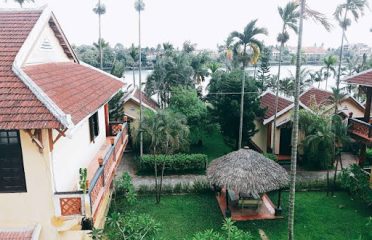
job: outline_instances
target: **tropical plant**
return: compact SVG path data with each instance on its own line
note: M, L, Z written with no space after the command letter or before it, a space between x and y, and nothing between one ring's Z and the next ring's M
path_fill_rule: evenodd
M333 163L334 140L335 136L333 132L332 125L332 121L328 117L317 114L315 114L305 110L300 110L300 128L305 132L305 138L303 143L304 147L304 165L308 168L314 170L321 170L330 168Z
M240 80L243 74L243 70L234 70L230 72L218 72L214 74L208 87L209 92L207 96L207 100L211 105L210 111L212 120L220 125L224 138L234 143L235 147L239 149L239 133L235 127L239 124L240 118L239 105L241 85ZM256 132L254 121L255 119L263 116L264 110L260 108L257 83L251 78L245 78L246 91L250 93L244 95L244 106L243 113L244 111L243 132L243 144L248 143L250 137L252 137Z
M160 110L156 113L147 112L143 121L142 128L144 136L145 142L148 142L148 150L155 158L157 154L173 154L178 151L187 149L189 144L188 138L189 130L186 118L182 115L169 110ZM154 166L156 197L156 202L160 203L161 192L162 190L162 185L165 167L165 161L158 165L158 162L155 162ZM160 168L160 179L158 182L158 168Z
M213 74L219 70L221 66L218 62L214 61L210 62L207 66L210 73L211 74Z
M191 53L195 51L197 44L193 43L195 44L191 43L191 41L185 41L183 44L183 51L186 53Z
M288 30L291 29L294 33L298 34L298 25L299 13L298 9L300 5L296 2L290 1L292 2L288 2L284 8L278 6L278 11L282 21L282 31L278 34L277 40L280 44L279 54L278 71L277 79L275 89L275 110L274 115L273 128L276 129L278 105L280 82L281 69L282 55L285 43L289 40L289 35ZM272 145L272 149L275 149L276 137L276 131L274 130Z
M191 57L191 64L190 64L193 69L193 79L195 84L200 84L200 83L205 81L205 77L209 76L208 65L210 58L207 52L201 52Z
M131 64L133 79L133 85L134 87L138 84L136 84L135 75L135 68L137 64L139 57L138 50L139 49L135 47L134 44L132 44L129 50L129 57L130 55L132 62L131 60Z
M340 82L341 70L343 55L344 41L346 37L346 32L349 26L351 25L352 21L348 16L350 16L347 14L351 13L355 21L357 22L360 17L364 14L364 10L368 7L368 1L366 0L344 0L346 1L342 4L338 5L334 13L334 15L340 26L342 30L341 43L339 54L338 70L337 74L336 85L337 90L341 89L340 88ZM337 109L337 105L335 105L336 110Z
M90 236L92 240L102 240L104 236L104 231L103 229L99 229L94 227L93 228L89 233L89 237Z
M248 232L244 232L234 225L236 223L235 222L228 218L224 221L221 231L222 233L212 230L212 229L197 233L190 239L192 240L252 240L254 239L252 235Z
M116 186L115 191L116 193L114 194L120 194L125 200L127 204L132 205L136 202L137 198L137 195L133 184L132 183L132 179L128 172L125 172L122 176L122 177L117 180L116 179L115 186Z
M298 0L300 7L300 12L299 27L298 36L296 69L296 76L294 96L294 104L293 125L291 146L298 146L298 135L299 113L299 104L300 82L301 60L302 41L303 27L303 22L304 18L310 18L319 22L328 30L329 30L331 26L324 15L314 10L309 8L306 4L306 0ZM294 218L295 196L296 173L297 165L297 147L292 147L291 159L290 176L290 182L288 210L288 240L294 240Z
M135 9L138 13L138 27L139 37L138 45L139 65L138 71L139 75L139 84L138 86L140 91L142 91L142 81L141 77L142 71L142 57L141 38L141 11L143 11L145 7L143 0L136 0L135 4L134 5ZM142 93L139 97L139 101L140 107L139 126L140 130L142 127L143 113L142 95ZM144 155L143 154L143 134L141 130L140 132L140 156Z
M124 112L122 99L124 95L124 92L120 90L109 102L109 110L110 108L109 116L111 120L122 121L124 116L125 116Z
M260 64L258 72L258 79L261 84L260 87L263 92L264 92L267 81L272 77L270 73L270 65L271 55L271 51L269 48L265 47L264 47L261 55L260 56Z
M154 71L150 74L146 83L145 90L146 94L149 96L156 94L158 94L159 102L162 109L168 106L170 99L170 95L171 89L178 86L182 86L186 87L189 86L193 88L194 84L192 80L193 70L191 66L190 59L188 56L182 53L174 53L174 54L160 58L159 58L154 67Z
M98 19L99 35L98 42L99 48L100 64L100 68L103 69L103 51L102 40L101 27L101 16L105 14L106 13L106 9L105 5L101 3L101 0L98 0L98 2L95 8L93 8L93 12L98 15Z
M255 38L259 35L267 35L267 29L263 28L256 27L257 19L248 23L244 29L243 33L235 31L230 34L228 41L232 43L234 55L238 60L242 64L243 74L241 82L240 111L239 132L238 148L241 148L242 144L243 134L243 120L245 84L245 70L249 62L250 64L256 64L259 58L262 47L262 42ZM247 51L249 50L253 53Z
M325 87L325 89L327 89L328 83L328 79L331 75L331 73L334 77L336 74L336 70L334 66L336 65L337 61L337 57L333 55L329 55L331 56L328 56L323 59L324 65L321 69L320 71L322 75L323 75L326 82Z
M105 234L109 239L124 240L136 240L140 239L145 240L152 240L160 230L160 224L155 221L152 217L147 214L140 214L132 212L124 215L118 212L113 212L107 217L107 221L105 230Z
M312 71L314 72L309 72L309 76L312 84L314 83L318 83L318 88L320 88L320 84L323 79L322 80L322 75L321 71Z
M172 89L171 91L171 95L169 104L169 108L176 112L183 114L187 119L188 126L190 127L190 136L189 134L191 144L202 143L202 138L205 134L205 133L209 128L208 117L208 113L206 104L199 98L197 92L194 88L188 87L183 87L179 86Z

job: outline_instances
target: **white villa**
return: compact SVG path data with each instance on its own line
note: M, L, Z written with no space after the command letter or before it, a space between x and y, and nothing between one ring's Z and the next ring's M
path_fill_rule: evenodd
M82 217L92 219L96 227L102 226L109 205L113 180L117 167L121 160L127 141L126 123L111 125L109 119L108 101L125 85L120 79L80 62L77 58L52 12L46 8L41 10L0 10L0 195L0 239L40 239L44 240L65 239L84 239L86 234L81 229ZM85 193L78 182L81 176L79 169L87 169L87 188Z

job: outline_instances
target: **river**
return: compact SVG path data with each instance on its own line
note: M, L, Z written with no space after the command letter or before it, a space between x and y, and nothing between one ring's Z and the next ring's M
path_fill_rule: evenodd
M295 74L295 67L296 66L292 65L281 66L281 78L290 77L292 72L294 76ZM127 85L133 84L133 72L131 71L126 71L124 74L124 80ZM147 78L152 72L152 70L145 70L141 71L141 78L143 83L147 82ZM318 71L320 70L322 66L309 65L305 65L301 68L305 68L311 71ZM327 90L331 91L332 87L336 87L336 83L335 78L329 78L328 83ZM208 85L210 81L210 77L207 77L205 81L202 84L203 90L203 94L207 94L206 88ZM278 66L271 66L270 71L271 74L276 75L278 71ZM135 79L138 86L139 75L138 72L139 71L135 71ZM253 76L254 69L252 68L248 68L248 73ZM320 83L320 87L321 89L325 89L325 81L324 81ZM318 83L314 83L314 87L318 87Z

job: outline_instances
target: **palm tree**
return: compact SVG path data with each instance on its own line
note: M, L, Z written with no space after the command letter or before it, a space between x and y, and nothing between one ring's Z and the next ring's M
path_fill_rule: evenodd
M255 38L259 35L267 35L267 29L263 28L256 27L257 19L248 23L244 29L243 33L235 31L231 33L228 40L233 46L234 51L236 56L242 64L243 73L241 93L240 112L239 138L238 143L239 150L242 146L242 139L243 119L244 99L245 85L244 87L245 81L245 69L249 62L255 64L260 56L260 52L262 48L262 43ZM249 53L248 50L250 50L254 53Z
M277 40L280 44L279 54L278 73L276 84L275 109L274 119L273 124L274 133L273 134L272 148L275 154L276 132L276 125L278 108L279 88L281 69L282 54L285 43L289 40L288 28L293 30L297 35L298 29L298 22L299 14L298 9L299 5L295 2L288 2L284 8L278 6L278 11L283 23L282 28L282 32L278 34Z
M296 173L297 165L297 148L298 144L299 112L299 100L300 84L301 62L301 57L303 29L303 22L304 18L310 18L319 22L328 30L332 27L331 26L324 15L316 11L309 8L306 4L306 0L298 0L300 3L300 15L298 37L296 69L296 76L294 96L294 107L293 122L292 139L291 143L292 147L291 159L290 176L290 183L288 211L288 240L294 240L294 218L295 196Z
M309 74L312 84L317 82L318 84L318 88L320 88L320 84L322 80L322 75L320 71L316 71L312 72L309 72Z
M329 55L331 56L328 56L323 59L324 65L320 70L322 75L324 75L325 80L326 82L325 89L327 89L328 83L328 79L331 75L331 72L334 77L336 75L336 71L335 67L334 67L337 62L337 57L333 55Z
M210 60L210 59L207 53L205 51L194 56L192 56L191 63L191 67L192 67L194 72L193 79L195 83L196 84L200 84L205 81L205 77L209 76L209 72L207 66L207 65Z
M343 51L345 35L347 29L351 24L351 19L347 17L350 12L353 16L354 20L357 22L360 16L364 15L364 9L369 6L368 5L368 1L366 0L345 0L345 3L338 5L335 11L334 15L340 26L342 30L341 43L339 55L339 61L337 77L336 82L336 88L339 89L340 87L341 65L342 66ZM335 105L335 108L337 108L337 105Z
M138 60L138 51L136 47L132 44L129 50L129 54L131 58L133 61L132 69L133 79L133 84L134 88L136 86L135 75L135 69L136 63Z
M138 51L139 59L139 90L142 91L142 82L141 75L142 65L141 60L142 62L141 51L141 11L143 11L145 6L143 0L137 0L135 3L135 9L138 13L138 17L139 37L139 47ZM139 97L140 105L140 121L139 121L140 128L141 130L142 123L142 113L143 109L142 102L142 95L141 93ZM143 136L142 131L140 131L140 156L144 155L143 154Z
M292 145L290 175L290 182L288 210L288 240L294 240L294 218L295 196L296 173L297 165L297 151L298 139L299 117L299 96L300 78L301 58L302 42L303 26L303 22L305 10L305 0L300 0L300 14L299 23L298 40L297 51L296 72L296 76L294 96L294 104L293 125L291 145Z
M96 6L93 10L94 13L98 15L99 24L99 38L98 42L99 46L100 62L100 67L102 71L103 69L103 53L101 29L101 16L106 13L106 9L105 5L101 3L101 0L98 0L98 2Z
M217 61L213 61L209 63L208 66L208 70L209 70L211 74L213 74L219 70L221 66L220 63L216 62Z
M183 150L188 147L188 140L189 130L186 119L183 115L174 112L170 110L161 110L156 113L148 112L143 121L142 128L140 131L140 135L143 132L145 136L149 143L149 150L154 157L158 154L167 154L165 155L173 154L179 150ZM160 203L160 198L162 189L162 185L165 167L165 163L164 161L160 163L155 162L154 168L155 170L155 178L156 200L157 203ZM158 180L158 164L160 164L160 180Z

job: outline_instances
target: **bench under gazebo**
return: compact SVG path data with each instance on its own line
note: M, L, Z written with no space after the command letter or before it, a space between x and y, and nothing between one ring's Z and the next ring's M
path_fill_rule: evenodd
M282 218L281 213L281 191L288 186L289 177L285 169L274 161L267 158L263 155L255 151L248 149L241 149L218 158L211 162L207 170L207 175L208 179L217 192L216 197L221 210L224 217L229 217L235 221L239 221L263 219L271 219ZM278 191L278 199L276 207L272 202L266 193Z

